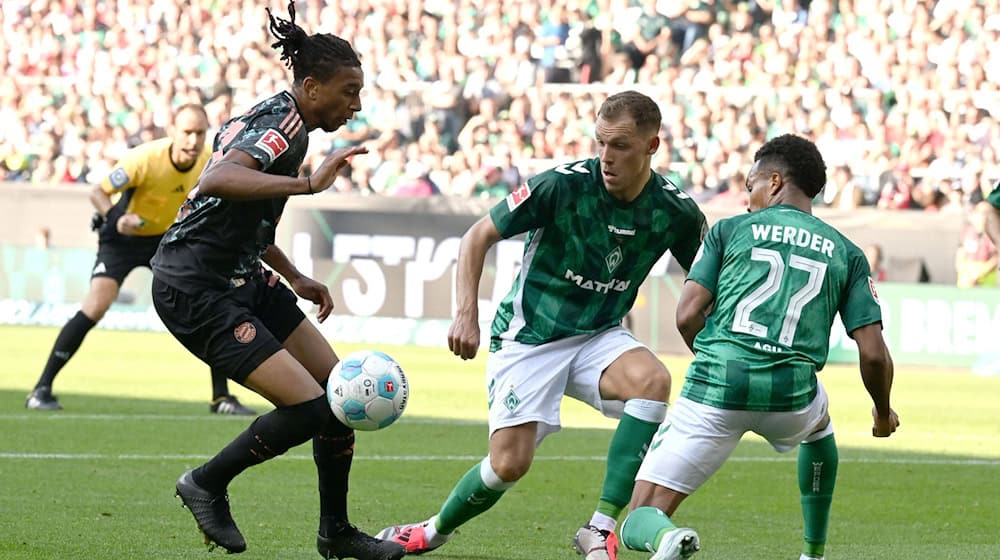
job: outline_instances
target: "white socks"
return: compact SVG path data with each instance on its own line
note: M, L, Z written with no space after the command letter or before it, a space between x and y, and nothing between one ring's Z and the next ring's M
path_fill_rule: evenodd
M624 408L624 413L637 419L656 424L662 423L666 416L668 407L668 403L660 401L656 401L638 398L626 400Z
M425 536L429 547L437 547L443 545L451 535L445 535L438 533L436 526L437 515L435 515L426 522L425 527Z
M609 531L614 531L617 524L617 520L605 514L599 512L595 512L592 517L589 524L602 530Z

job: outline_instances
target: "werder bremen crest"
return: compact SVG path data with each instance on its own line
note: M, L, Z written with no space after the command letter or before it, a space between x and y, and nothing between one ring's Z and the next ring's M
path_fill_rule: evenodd
M606 257L605 261L609 272L612 274L621 263L623 259L622 253L619 247L616 246Z

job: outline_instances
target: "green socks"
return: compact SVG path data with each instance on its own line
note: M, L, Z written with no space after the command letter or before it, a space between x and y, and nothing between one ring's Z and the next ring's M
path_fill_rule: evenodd
M804 544L803 553L808 556L823 557L829 523L829 518L839 461L838 451L834 435L830 435L819 440L800 445L798 459L798 479L801 496L801 502L804 524Z
M597 512L616 519L631 499L635 478L653 435L665 417L667 408L667 403L640 399L631 399L626 402L624 413L610 443L606 465L606 472Z
M483 461L466 472L454 488L437 515L435 526L437 533L444 535L450 535L454 530L468 521L491 508L514 483L504 482L495 474L490 465L490 460L488 455Z
M652 552L656 551L664 534L676 528L668 516L657 508L646 506L637 508L630 513L622 524L620 536L622 543L631 550L641 550Z

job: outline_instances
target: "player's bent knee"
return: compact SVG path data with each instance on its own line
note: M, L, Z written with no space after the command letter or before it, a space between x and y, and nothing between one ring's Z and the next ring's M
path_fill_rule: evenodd
M113 299L92 298L88 297L81 305L81 312L95 323L100 322L103 318L113 302Z
M530 468L532 460L530 456L527 457L510 453L504 453L496 455L491 454L489 458L489 462L493 471L499 479L505 483L513 483L519 480L525 476Z
M666 367L648 367L636 370L627 378L628 386L626 399L641 398L655 401L668 402L671 390L671 377Z
M323 429L332 414L326 400L326 395L298 404L276 408L273 412L276 416L281 429L285 432L285 440L288 444L286 449L306 442Z

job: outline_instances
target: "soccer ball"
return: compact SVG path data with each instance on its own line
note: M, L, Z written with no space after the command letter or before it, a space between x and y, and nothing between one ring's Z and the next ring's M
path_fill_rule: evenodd
M388 427L401 416L407 404L409 391L407 378L396 361L384 353L370 350L363 350L349 354L334 366L327 383L327 396L331 409L339 421L356 430L372 431Z

